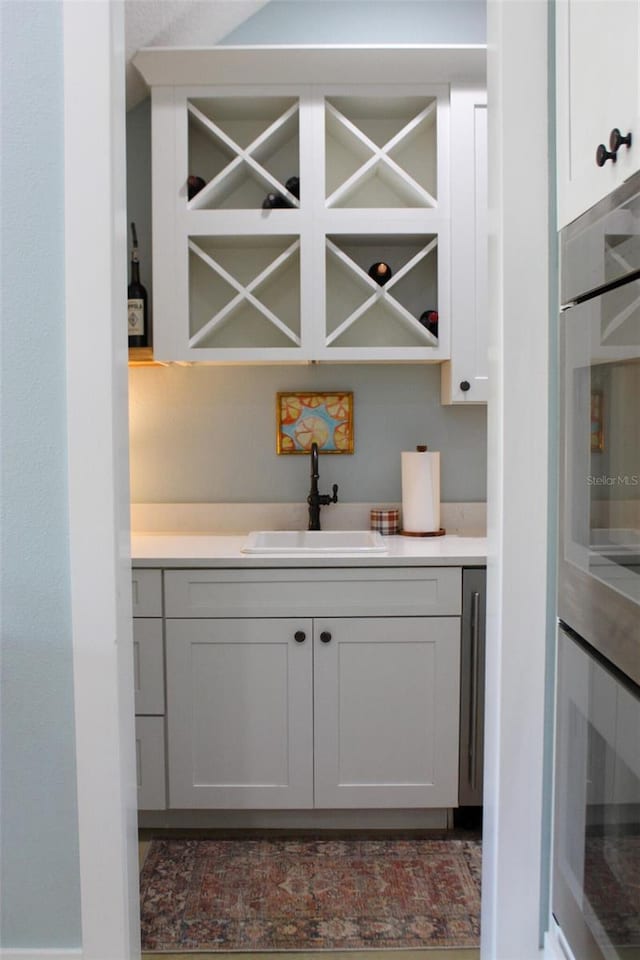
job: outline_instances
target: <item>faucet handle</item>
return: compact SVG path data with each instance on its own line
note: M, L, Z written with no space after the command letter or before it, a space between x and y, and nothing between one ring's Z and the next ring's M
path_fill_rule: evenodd
M335 503L338 502L338 484L333 484L332 491L333 494L331 498L331 502Z

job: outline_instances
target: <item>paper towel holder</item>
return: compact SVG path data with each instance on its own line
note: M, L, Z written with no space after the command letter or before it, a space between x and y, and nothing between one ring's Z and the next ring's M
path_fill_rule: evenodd
M400 530L400 535L408 537L438 537L446 535L446 531L445 528L440 528L437 531L421 532ZM428 451L428 446L425 444L416 445L416 452L423 453Z
M424 532L404 531L405 530L400 531L401 535L407 537L438 537L446 535L446 528L441 528L437 531Z

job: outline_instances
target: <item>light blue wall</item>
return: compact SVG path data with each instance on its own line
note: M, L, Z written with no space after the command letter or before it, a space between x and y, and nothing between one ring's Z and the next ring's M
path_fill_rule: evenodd
M322 490L338 482L341 500L348 502L396 502L401 500L400 451L414 449L416 444L427 443L432 450L441 450L441 488L443 501L482 501L486 499L486 412L484 407L441 407L439 403L440 373L438 366L412 365L344 365L302 367L181 367L132 369L130 375L131 443L131 485L133 502L302 502L308 493L309 465L305 457L276 455L275 400L276 391L352 389L355 407L355 454L321 457Z
M486 5L484 0L272 0L220 42L227 45L241 44L418 43L484 43L486 39Z
M58 0L1 3L2 151L2 312L0 450L2 478L1 519L1 609L2 613L0 854L2 899L0 938L3 947L71 947L81 944L67 515L65 378L62 9Z

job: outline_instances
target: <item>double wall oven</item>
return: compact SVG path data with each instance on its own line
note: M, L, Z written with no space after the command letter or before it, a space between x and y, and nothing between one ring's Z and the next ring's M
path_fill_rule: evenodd
M635 178L563 231L561 241L560 388L560 492L558 584L558 649L553 880L552 909L568 956L581 960L640 958L640 180Z

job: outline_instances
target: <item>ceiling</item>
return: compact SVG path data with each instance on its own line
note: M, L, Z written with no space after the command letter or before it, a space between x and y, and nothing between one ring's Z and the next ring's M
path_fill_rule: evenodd
M131 65L131 58L141 46L212 46L260 9L269 0L125 0L126 101L128 110L147 96L148 88L138 71Z

